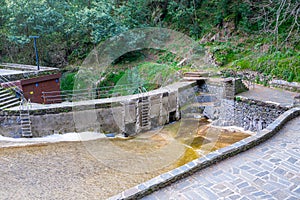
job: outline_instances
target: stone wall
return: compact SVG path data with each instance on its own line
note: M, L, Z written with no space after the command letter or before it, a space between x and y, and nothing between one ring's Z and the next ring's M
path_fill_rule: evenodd
M213 120L213 125L222 126L235 126L242 127L246 130L257 131L261 130L265 128L279 117L279 116L290 108L280 106L276 104L268 102L263 102L240 97L234 98L237 93L245 91L246 89L244 85L240 79L232 79L228 78L230 79L225 79L214 82L207 82L207 86L209 93L216 94L216 101L213 106L207 106L204 110L204 115L209 118Z
M244 87L240 80L226 79L211 79L206 82L179 82L170 86L145 93L142 95L133 95L125 97L117 97L97 102L87 105L78 105L71 107L56 107L44 109L30 110L33 136L38 137L59 133L90 131L106 133L123 133L127 135L132 135L167 124L171 121L179 120L183 112L183 108L195 103L202 103L201 109L196 109L196 111L213 120L213 125L228 126L236 125L247 130L256 131L263 129L273 122L277 117L288 109L271 103L257 101L239 97L233 98L239 89ZM0 118L0 130L2 135L13 137L20 137L21 131L19 113L18 111L11 111L3 114ZM149 101L149 127L141 127L141 122L142 98L146 96ZM205 105L208 101L211 105ZM185 111L191 112L189 108Z
M234 114L234 125L241 127L242 127L246 130L257 131L261 130L265 128L273 122L282 114L290 108L280 106L272 103L269 103L253 100L238 97L235 102L234 109L235 107Z
M1 135L8 137L14 137L16 138L21 136L21 132L20 117L18 116L12 116L4 114L1 114L0 117L0 131Z
M270 85L275 87L282 88L286 90L289 90L295 92L300 92L300 83L294 82L289 82L282 80L273 80L269 82Z
M179 82L163 88L138 95L132 95L124 97L117 97L109 99L101 100L92 103L86 102L87 104L65 107L61 106L39 109L30 109L30 116L32 127L32 132L34 137L40 137L55 134L60 134L70 132L77 132L92 131L104 133L123 133L127 135L133 135L143 131L158 127L168 123L172 121L180 119L180 107L190 103L195 99L195 91L197 87L196 82ZM4 112L0 121L0 129L2 135L10 137L21 137L21 129L18 110ZM149 101L149 127L141 127L141 122L142 98L147 98Z

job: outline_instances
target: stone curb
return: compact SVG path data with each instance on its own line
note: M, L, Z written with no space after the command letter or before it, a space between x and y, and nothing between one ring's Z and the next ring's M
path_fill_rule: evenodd
M248 103L250 105L254 105L263 106L272 107L280 109L283 109L287 111L288 110L292 108L293 107L292 105L288 106L287 105L283 105L279 103L267 101L258 100L249 98L247 97L237 95L236 94L235 99L237 102L241 102Z
M266 128L255 135L251 136L229 146L220 149L210 153L203 157L194 160L180 167L158 176L148 181L124 191L108 199L110 200L118 200L139 199L170 184L188 176L200 170L210 166L220 161L234 156L241 152L245 151L267 140L276 134L287 122L296 117L300 115L300 107L290 109L281 115L271 124Z

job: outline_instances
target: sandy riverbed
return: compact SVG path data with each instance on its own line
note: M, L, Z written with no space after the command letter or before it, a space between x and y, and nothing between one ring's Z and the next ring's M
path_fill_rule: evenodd
M201 153L219 148L246 137L250 135L235 131L216 131L213 127L209 128L206 122L200 122L198 131L189 131L189 127L193 127L194 121L189 121L180 126L176 123L159 130L148 132L127 140L102 138L90 141L72 142L47 143L16 147L1 148L0 157L0 169L1 173L0 180L1 184L0 191L0 199L104 199L152 178L158 175L198 157ZM225 136L232 133L232 137Z

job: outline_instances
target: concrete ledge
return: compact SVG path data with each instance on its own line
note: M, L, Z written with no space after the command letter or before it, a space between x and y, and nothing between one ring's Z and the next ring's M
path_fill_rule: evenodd
M294 82L290 82L282 80L273 80L268 83L272 86L281 88L295 92L300 92L300 83Z
M293 107L292 105L290 106L281 105L280 103L268 101L263 101L255 99L251 99L247 97L243 96L236 95L235 98L236 101L238 102L242 102L246 103L250 105L255 105L262 106L271 107L279 109L283 109L287 111L287 110L292 108Z
M135 101L141 97L141 94L136 94L134 95L122 96L103 99L98 99L82 101L74 102L68 102L53 104L46 104L34 105L29 108L30 115L40 115L53 114L66 113L76 111L92 110L96 109L107 108L112 108L122 106L124 102ZM179 82L151 91L144 93L143 97L149 97L164 94L168 95L173 92L181 92L190 88L192 88L197 85L197 82ZM9 109L5 111L6 114L12 116L19 116L19 107L15 107Z
M247 150L267 140L276 134L287 122L296 117L300 115L300 107L299 107L288 110L280 116L271 124L265 129L259 132L255 135L251 136L231 145L210 153L203 157L194 160L180 167L156 177L146 182L126 190L119 194L110 198L110 200L125 199L137 199L141 198L170 184L188 176L196 172L220 161L238 154L239 153Z

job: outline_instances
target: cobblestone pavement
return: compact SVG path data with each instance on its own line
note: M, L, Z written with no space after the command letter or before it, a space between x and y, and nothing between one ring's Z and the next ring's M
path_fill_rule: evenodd
M144 198L144 200L169 199L193 199L197 200L206 199L239 199L243 200L254 199L268 199L293 200L300 199L300 116L291 121L274 137L256 147L238 155L221 162L206 169L200 171L191 176L177 182L150 195Z
M282 106L292 106L294 101L294 97L297 96L298 93L287 91L280 89L278 89L270 88L258 85L254 85L256 86L254 88L250 88L250 90L242 93L237 95L261 101L269 101L277 103L281 105Z

